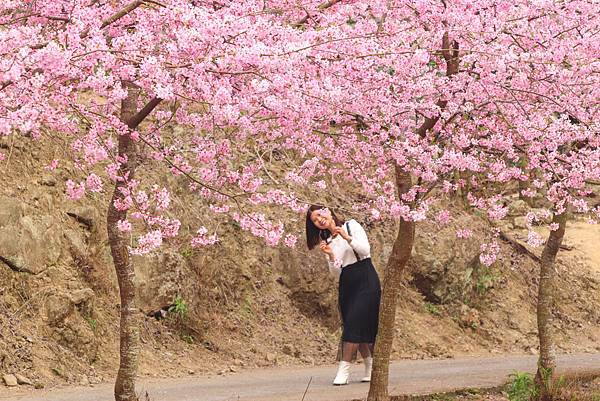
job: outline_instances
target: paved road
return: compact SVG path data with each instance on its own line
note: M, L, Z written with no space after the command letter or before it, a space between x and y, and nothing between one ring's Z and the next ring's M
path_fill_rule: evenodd
M140 392L148 392L152 401L301 401L310 380L310 384L304 401L339 401L366 398L369 384L357 382L362 372L362 365L353 366L353 382L346 386L337 387L331 385L332 376L335 372L335 365L304 368L278 368L249 370L227 376L205 377L191 377L179 379L140 379L137 386ZM535 371L536 356L503 356L496 357L437 360L399 361L392 363L390 374L390 394L419 394L454 390L467 387L488 387L502 384L510 373L517 371ZM0 387L0 401L112 401L112 384L102 384L91 387L68 387L17 393L12 390L7 393L4 387ZM575 354L558 356L558 366L561 371L600 371L600 354Z

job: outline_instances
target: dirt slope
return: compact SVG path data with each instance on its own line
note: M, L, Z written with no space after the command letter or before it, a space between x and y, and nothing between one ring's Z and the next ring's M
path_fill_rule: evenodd
M186 315L171 314L161 321L146 316L141 329L143 345L139 373L150 377L226 373L252 367L314 365L333 362L339 333L336 303L336 283L329 277L321 256L303 249L269 248L236 225L224 222L220 227L224 241L211 249L193 250L185 236L167 243L160 255L136 260L139 307L145 313L170 303L178 296L186 303ZM4 139L0 146L10 159L0 163L3 179L0 188L0 257L7 262L0 262L0 373L23 373L40 386L68 383L85 385L112 379L118 362L118 302L115 278L106 241L104 214L108 194L98 194L77 202L67 201L63 194L66 180L76 171L70 166L62 166L52 173L43 169L61 149L33 147ZM534 353L536 345L535 308L537 266L531 259L504 243L499 261L490 270L478 263L479 246L487 239L488 225L482 218L467 213L457 200L451 207L456 220L443 228L431 222L420 223L414 254L399 304L393 357L413 359L505 353ZM576 222L566 236L574 249L559 253L559 286L561 294L557 309L560 352L592 352L600 350L600 284L597 239L598 227ZM372 241L373 259L380 273L388 257L395 228L394 223L374 224L364 221ZM209 217L202 204L182 191L174 202L183 219L183 230L191 232ZM457 242L454 231L466 227L473 229L473 238ZM302 233L302 217L282 213L280 218L293 223ZM508 227L509 233L519 239L523 230Z

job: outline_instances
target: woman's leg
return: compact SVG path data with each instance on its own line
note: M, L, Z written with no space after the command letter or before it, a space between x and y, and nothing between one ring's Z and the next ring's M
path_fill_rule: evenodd
M372 356L372 351L370 345L372 344L368 343L361 343L358 345L358 349L363 359L367 358Z
M371 382L371 377L373 361L373 343L360 343L358 348L363 358L365 371L364 376L361 380L363 382Z
M352 363L353 356L354 356L358 349L358 343L344 342L342 344L342 360L341 360L337 371L336 376L333 381L333 385L343 385L348 384L349 380L350 370Z
M342 349L342 360L348 362L352 362L352 358L355 353L356 353L358 348L359 348L359 343L343 342Z

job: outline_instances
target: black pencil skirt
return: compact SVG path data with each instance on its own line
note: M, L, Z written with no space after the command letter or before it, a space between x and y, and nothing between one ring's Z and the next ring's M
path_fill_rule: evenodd
M381 290L379 278L370 258L366 258L353 264L343 267L339 281L339 303L343 324L342 340L346 342L359 343L374 343L377 333Z

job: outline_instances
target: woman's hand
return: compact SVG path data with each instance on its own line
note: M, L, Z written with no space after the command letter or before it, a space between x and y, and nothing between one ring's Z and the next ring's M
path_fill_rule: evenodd
M325 242L326 241L321 241L319 245L320 250L330 257L331 259L333 256L333 252L330 245Z
M348 234L344 229L345 228L341 227L336 226L333 230L332 234L336 235L337 234L338 234L345 240L349 242L350 240L351 242L351 238Z

